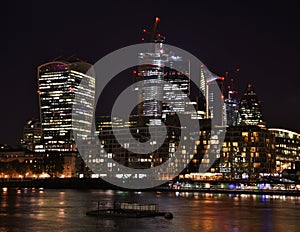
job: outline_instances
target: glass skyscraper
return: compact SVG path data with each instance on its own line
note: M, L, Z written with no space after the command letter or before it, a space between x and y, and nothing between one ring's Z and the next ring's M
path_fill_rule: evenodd
M238 124L241 125L256 125L264 123L260 103L255 92L252 84L248 84L247 88L242 97L239 104L239 115Z
M149 123L153 125L157 124L160 125L162 119L166 117L167 114L174 113L185 112L186 108L186 102L185 97L189 94L190 90L189 67L189 61L184 61L182 57L176 56L170 51L167 51L162 42L156 42L148 52L143 52L139 54L138 80L144 80L143 84L139 88L139 96L142 100L142 104L140 104L139 114L149 118ZM181 67L181 70L174 69L174 66Z
M42 149L46 151L56 151L63 152L76 150L76 148L72 132L72 126L77 125L72 118L72 108L74 103L75 94L80 94L80 101L79 107L74 107L74 110L79 111L81 115L83 115L84 122L80 121L80 125L86 125L86 130L84 127L79 129L84 132L89 130L91 125L93 115L94 103L95 80L94 75L86 75L87 71L93 66L85 62L79 61L56 61L44 64L38 67L38 89L40 109L40 118L43 130L42 144L44 145ZM82 81L81 88L78 87Z
M23 137L20 142L24 148L29 150L32 151L34 150L35 145L40 143L42 136L42 127L40 121L36 119L32 119L28 121L27 121L24 127L23 133Z
M236 126L238 121L239 101L238 103L237 93L238 92L233 89L229 89L228 92L228 98L225 99L226 111L226 121L228 126Z

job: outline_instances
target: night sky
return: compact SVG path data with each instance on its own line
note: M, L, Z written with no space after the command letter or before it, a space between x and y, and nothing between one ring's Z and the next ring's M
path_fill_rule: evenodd
M1 2L1 42L0 99L1 109L0 132L0 143L17 144L22 134L24 123L33 117L38 117L37 79L36 74L37 66L61 56L68 57L73 56L92 63L100 59L105 55L119 48L141 42L143 28L151 29L156 15L161 18L157 31L167 36L166 43L182 48L195 55L214 73L224 77L226 71L233 72L237 67L241 70L236 78L235 87L242 93L245 89L248 82L252 83L262 104L263 113L268 127L278 127L300 132L299 88L300 84L299 68L300 38L299 22L300 18L296 1L193 1L189 0L179 1L99 1L94 0L76 1L12 1Z

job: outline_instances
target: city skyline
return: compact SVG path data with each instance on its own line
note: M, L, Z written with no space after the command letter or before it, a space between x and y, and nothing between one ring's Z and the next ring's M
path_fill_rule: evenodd
M0 119L0 202L1 208L0 231L146 231L251 231L296 231L299 226L300 194L300 127L298 54L300 50L299 9L296 1L257 1L218 0L130 1L59 0L43 1L3 1L0 17L2 29L0 103L2 108Z
M214 73L221 76L228 70L231 76L238 66L240 70L235 82L235 87L242 92L249 81L253 84L259 99L262 101L262 111L268 127L277 127L300 132L299 112L297 112L297 102L299 98L297 72L297 55L299 35L295 29L298 16L293 5L276 5L277 3L236 3L230 2L217 4L205 2L201 4L176 2L171 5L162 2L159 7L150 6L147 10L137 3L133 4L117 3L116 7L109 5L104 11L100 4L94 7L90 4L82 5L76 2L71 6L66 3L53 4L43 7L33 3L24 6L7 3L7 15L4 15L5 47L1 56L6 69L2 69L1 104L4 110L1 115L1 124L0 143L18 144L23 132L23 127L27 120L38 117L37 71L37 67L42 64L53 60L59 56L75 56L88 62L93 63L108 53L125 46L141 42L142 29L151 27L155 16L162 17L158 29L167 37L166 42L186 50L194 54ZM177 13L181 13L182 17L173 17ZM83 16L78 19L79 14Z

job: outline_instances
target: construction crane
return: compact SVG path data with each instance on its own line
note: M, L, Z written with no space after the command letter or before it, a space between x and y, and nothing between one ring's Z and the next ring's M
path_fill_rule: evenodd
M165 36L163 36L159 33L157 33L157 27L160 20L160 18L158 17L156 17L155 20L153 27L151 31L147 31L146 29L143 29L143 33L150 35L150 38L149 43L162 42L165 40ZM144 38L144 37L142 37L142 41L146 40Z

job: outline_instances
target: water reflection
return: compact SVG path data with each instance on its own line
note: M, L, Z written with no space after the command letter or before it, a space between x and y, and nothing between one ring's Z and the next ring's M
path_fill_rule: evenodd
M0 193L0 231L49 231L53 230L70 231L173 231L219 231L223 232L230 231L254 232L259 231L296 231L299 222L300 198L293 196L281 196L238 194L222 194L182 192L134 192L103 190L46 190L42 192L35 189L7 189ZM142 203L157 203L160 209L172 212L174 216L174 220L167 220L163 218L126 219L122 218L109 219L93 218L85 216L86 211L96 208L98 200L110 204L115 200L120 201L134 201Z

